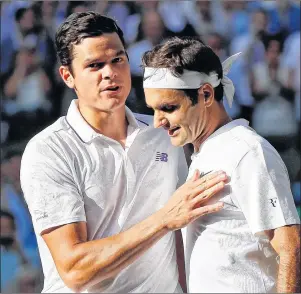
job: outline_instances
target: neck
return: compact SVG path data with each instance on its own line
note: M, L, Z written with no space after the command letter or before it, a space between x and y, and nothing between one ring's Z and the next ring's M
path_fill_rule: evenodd
M207 115L208 120L205 124L204 128L202 128L202 132L201 133L196 139L193 143L194 148L194 152L198 152L201 146L207 138L217 130L228 123L232 120L228 115L225 110L222 104L218 103L215 103L217 104L211 106L212 109L208 112L208 117Z
M127 126L128 124L125 113L125 106L121 107L113 112L108 112L96 110L90 107L83 105L79 101L78 107L81 114L86 121L96 132L108 137L117 141L124 146L127 134Z

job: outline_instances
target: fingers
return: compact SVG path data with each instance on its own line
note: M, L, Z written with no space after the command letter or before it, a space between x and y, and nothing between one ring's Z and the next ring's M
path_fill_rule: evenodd
M206 175L194 181L193 181L192 185L193 187L197 187L197 186L201 185L206 182L217 177L226 175L224 171L215 171L217 172L213 172Z
M200 173L198 169L196 169L193 174L193 175L189 180L188 182L193 182L197 180L198 178L199 180L200 174Z
M191 199L204 192L207 192L215 194L216 193L214 189L212 190L211 188L220 183L222 183L222 187L218 186L214 188L222 188L224 187L224 183L227 179L227 175L223 173L220 174L217 174L217 175L210 178L194 188L190 194L189 198L187 199ZM207 194L203 194L204 197Z
M223 208L223 203L221 202L217 202L217 203L210 205L209 205L194 209L191 213L191 216L193 220L194 220L204 215L211 213L215 213L219 211Z
M191 201L191 203L194 207L196 204L200 204L205 201L209 199L214 195L221 191L224 188L225 184L224 182L221 182L217 183L210 188L206 190L200 194L196 195Z

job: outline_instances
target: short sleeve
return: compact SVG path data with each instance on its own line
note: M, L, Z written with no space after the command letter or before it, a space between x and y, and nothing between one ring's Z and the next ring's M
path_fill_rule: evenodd
M290 183L287 170L281 158L272 146L267 145L263 146L260 145L249 150L240 161L231 178L231 184L233 199L236 204L243 212L249 225L251 230L254 234L266 230L273 229L287 225L300 223L300 221L294 202L290 187Z
M185 155L184 150L183 148L179 148L179 152L178 171L178 180L177 187L179 187L184 184L187 178L188 174L188 167Z
M86 221L83 199L79 192L72 173L62 152L56 150L45 143L29 142L22 157L20 179L24 196L30 211L36 232L40 234L44 230L57 226L80 221Z

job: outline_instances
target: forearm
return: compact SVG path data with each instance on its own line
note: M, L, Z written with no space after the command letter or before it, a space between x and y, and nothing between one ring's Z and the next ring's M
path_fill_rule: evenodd
M203 205L205 201L224 187L224 181L227 179L225 174L218 172L199 178L199 172L195 172L193 177L178 189L174 193L164 207L143 221L126 231L119 234L98 240L88 241L87 224L83 221L68 224L43 230L41 234L51 253L59 273L64 282L68 287L76 292L80 292L88 289L98 291L111 283L119 272L138 258L155 243L161 238L169 232L183 228L199 217L206 214L218 211L223 207L220 203L208 205Z
M14 72L12 76L9 78L4 87L4 93L6 97L11 98L15 96L16 96L17 91L19 83L23 79L23 75L21 73L15 72Z
M280 260L278 276L277 287L277 292L280 293L300 293L300 278L301 280L300 273L300 250L289 252L284 252L280 254Z
M161 220L160 211L142 222L134 226L128 230L117 235L102 239L78 244L74 246L73 251L74 259L68 271L70 273L68 280L73 284L73 288L78 291L82 291L88 288L100 289L105 286L110 279L114 277L124 268L130 264L140 256L148 249L168 232Z

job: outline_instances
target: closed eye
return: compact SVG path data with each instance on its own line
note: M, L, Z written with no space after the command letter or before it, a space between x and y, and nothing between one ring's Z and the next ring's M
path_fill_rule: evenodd
M161 106L160 105L159 109L164 112L171 113L178 109L179 107L179 105L170 105L166 104Z

